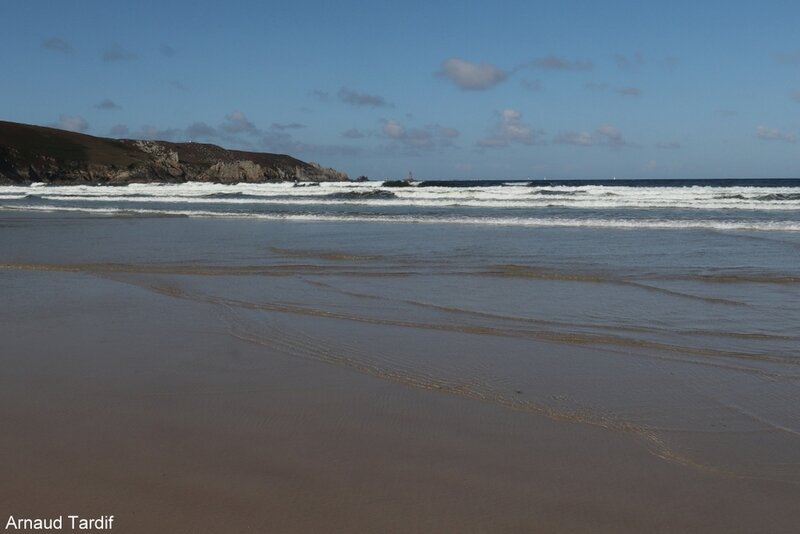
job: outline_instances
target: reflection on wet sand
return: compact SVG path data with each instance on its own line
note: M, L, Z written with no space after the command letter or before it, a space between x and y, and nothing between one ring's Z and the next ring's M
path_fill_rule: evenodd
M708 471L734 476L768 478L800 483L800 476L791 469L736 461L759 450L750 448L723 460L698 449L690 437L699 433L715 433L721 439L743 432L777 433L797 437L796 423L776 404L788 402L800 381L797 358L772 351L723 350L716 340L729 338L757 348L766 343L796 344L796 336L752 332L729 332L713 329L677 329L667 325L611 324L606 321L560 321L500 313L373 292L343 289L336 284L346 280L355 285L361 274L353 264L366 261L379 263L366 269L367 276L397 276L396 266L379 256L362 256L339 252L271 250L280 257L303 257L321 262L306 264L243 265L129 264L3 264L5 270L48 271L87 274L140 287L164 296L214 306L232 337L292 356L336 365L399 384L468 398L565 422L585 424L637 435L658 458ZM690 422L675 416L682 408L692 410L691 400L684 406L659 407L638 392L620 406L606 401L602 388L591 397L579 391L543 396L514 374L519 370L502 361L504 351L519 352L533 363L542 351L552 351L554 344L572 352L581 347L586 357L644 362L650 374L661 366L684 373L693 368L714 370L715 389L700 391L693 385L693 395L717 403L719 411L735 414L726 428L708 428L709 416ZM532 278L541 283L618 285L621 290L653 292L658 296L696 301L696 306L748 306L738 302L654 288L632 281L590 275L548 272L518 267L432 272L429 264L425 274L403 275L398 283L408 290L421 278L474 277L484 280L512 277L524 283ZM506 339L523 344L507 349L502 341L491 341L494 360L466 368L461 360L437 361L438 368L428 359L408 358L409 341L425 331L448 337L448 343L468 349L476 336ZM276 318L287 315L354 324L400 330L405 350L397 350L378 342L368 346L356 340L343 344L340 338L322 339L289 325L275 326ZM753 387L762 381L784 384L786 396L764 399L750 409L716 397L730 387ZM252 292L276 293L261 279L277 277L285 280L277 298L242 298ZM634 404L650 402L648 417L627 417L625 403ZM613 373L596 379L613 389ZM776 409L782 411L774 422L767 414ZM422 355L430 348L418 345L413 350ZM650 382L645 387L675 387Z
M549 525L564 525L575 518L572 502L588 515L577 531L653 531L649 511L676 508L656 497L665 487L673 499L703 491L706 504L689 515L704 525L753 527L743 511L750 505L769 512L781 528L794 522L790 507L800 486L800 389L795 272L783 259L762 255L771 267L736 266L736 257L713 260L728 267L714 272L689 252L663 265L661 247L686 247L670 235L653 234L659 252L614 263L624 245L638 251L640 240L623 233L597 245L552 237L545 248L542 235L456 233L424 240L383 226L341 229L197 220L55 220L10 229L22 233L0 257L0 283L5 284L4 331L13 360L3 384L5 421L44 421L53 413L72 422L82 414L112 414L146 430L139 436L116 429L112 447L94 445L94 458L80 456L88 444L66 433L66 443L52 442L52 451L100 474L93 487L111 473L127 482L139 476L135 469L121 474L114 465L122 441L161 458L159 441L175 447L175 463L187 462L180 487L170 487L173 497L189 498L198 486L212 488L254 517L247 504L267 481L278 480L268 498L293 518L289 531L304 523L295 515L307 498L327 503L316 528L335 515L331 502L351 512L364 504L359 498L383 491L388 517L406 508L396 503L418 494L433 504L427 520L442 518L442 502L453 508L443 530L464 527L464 518L488 528L512 524L477 520L473 511L485 509L464 488L485 487L520 525L531 526L529 512L558 493L562 508ZM23 451L16 481L48 457L31 444L41 441L30 428L0 439L4 451ZM623 525L610 521L585 493L615 495L607 505L635 522ZM52 248L28 247L28 231L52 236ZM616 478L645 488L634 496L614 487ZM745 241L771 247L781 243L713 236L712 243ZM686 531L678 513L670 513L666 530ZM393 446L423 440L435 453ZM458 451L468 451L469 459L443 468ZM417 487L425 473L435 474L430 486ZM97 247L76 246L89 233ZM364 524L385 526L376 513ZM552 254L541 252L555 243L565 247ZM372 480L388 469L394 479ZM465 500L451 503L442 495L457 495ZM644 509L625 503L641 497ZM159 480L139 481L148 489ZM339 449L326 445L341 437Z

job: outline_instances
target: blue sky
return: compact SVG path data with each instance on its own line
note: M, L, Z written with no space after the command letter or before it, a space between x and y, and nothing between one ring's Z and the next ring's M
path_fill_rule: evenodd
M17 1L0 2L0 73L0 119L68 128L95 135L209 142L232 148L285 153L375 179L413 176L424 179L800 177L800 4L793 2L599 2L595 1L447 2L211 2Z

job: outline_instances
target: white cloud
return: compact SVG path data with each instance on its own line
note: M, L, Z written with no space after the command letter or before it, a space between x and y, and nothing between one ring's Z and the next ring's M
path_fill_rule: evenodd
M616 145L620 145L625 144L622 138L621 132L615 127L611 125L607 124L602 124L597 130L598 134L603 137L607 144Z
M85 132L88 130L89 126L88 122L83 118L79 116L60 115L58 121L55 126L62 129L74 132Z
M532 145L537 143L542 132L533 128L522 122L522 114L516 110L510 109L504 109L499 114L500 121L493 129L492 133L487 137L478 141L477 144L482 147L487 148L508 146L515 143L526 145Z
M450 58L443 62L440 70L437 74L449 80L462 89L469 90L485 90L501 82L507 78L507 73L498 67L487 63L474 63L458 58Z
M797 135L793 133L785 132L778 129L770 128L763 126L758 126L756 129L756 135L759 139L771 141L782 141L792 143L797 142Z
M395 120L388 120L384 122L382 130L384 134L388 137L394 139L398 139L402 138L405 133L405 129Z

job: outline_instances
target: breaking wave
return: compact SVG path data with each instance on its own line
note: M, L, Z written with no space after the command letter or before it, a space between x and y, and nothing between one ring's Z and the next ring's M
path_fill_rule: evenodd
M642 181L635 185L611 185L516 182L424 182L387 190L382 182L302 184L287 183L259 184L244 183L229 185L206 183L162 184L133 184L125 186L55 186L41 185L0 187L0 209L80 211L113 215L119 214L176 215L204 217L242 217L314 221L367 220L384 222L470 224L547 227L653 228L666 229L672 228L800 232L800 180L773 180L757 186L758 181L748 181L746 185L693 184L675 185L673 181L652 186Z

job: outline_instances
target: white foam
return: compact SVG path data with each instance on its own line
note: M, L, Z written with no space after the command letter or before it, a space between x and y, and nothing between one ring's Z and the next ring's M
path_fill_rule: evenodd
M496 208L537 208L546 207L590 209L610 209L639 208L643 209L764 210L775 211L800 209L800 197L792 200L770 200L768 195L800 195L800 188L731 187L675 187L671 188L580 186L531 187L527 186L489 187L485 186L457 188L436 186L386 189L394 194L396 198L384 199L362 198L329 198L332 193L375 191L381 187L379 183L330 182L314 187L295 187L290 183L268 184L238 184L228 185L204 183L166 184L133 184L126 186L60 186L0 187L0 200L18 200L30 194L45 200L103 202L163 203L246 204L324 205L329 204L438 207L454 206ZM237 194L252 195L244 198L229 197L209 198L209 195L232 195Z
M312 187L296 187L291 183L261 184L220 184L191 182L180 184L132 184L125 186L45 186L39 183L28 186L0 186L0 208L76 211L116 214L124 212L200 216L311 220L361 220L458 224L631 228L699 228L797 231L800 224L800 187L672 187L576 186L531 187L523 184L505 186L383 188L381 183L328 182ZM332 198L331 194L370 192L380 190L393 192L395 198ZM372 214L336 214L330 208L338 206L366 206ZM683 210L680 220L667 220L659 213L646 218L646 210ZM314 214L281 214L280 206L307 206ZM415 208L436 208L439 213L435 216L414 213ZM383 208L406 212L400 217L381 212ZM797 195L799 199L777 200L776 195ZM559 217L551 217L549 207L562 210ZM645 217L624 217L627 209ZM695 218L686 214L694 210L705 210ZM572 217L565 214L577 209Z
M196 210L103 208L56 206L27 206L25 207L2 207L6 209L57 212L81 212L110 215L136 214L158 216L177 216L215 218L304 221L311 222L370 222L416 224L442 224L526 227L544 227L630 229L702 229L800 232L800 221L735 221L711 219L700 219L694 220L603 218L519 217L481 217L408 215L400 216L380 215L255 213L246 213Z

